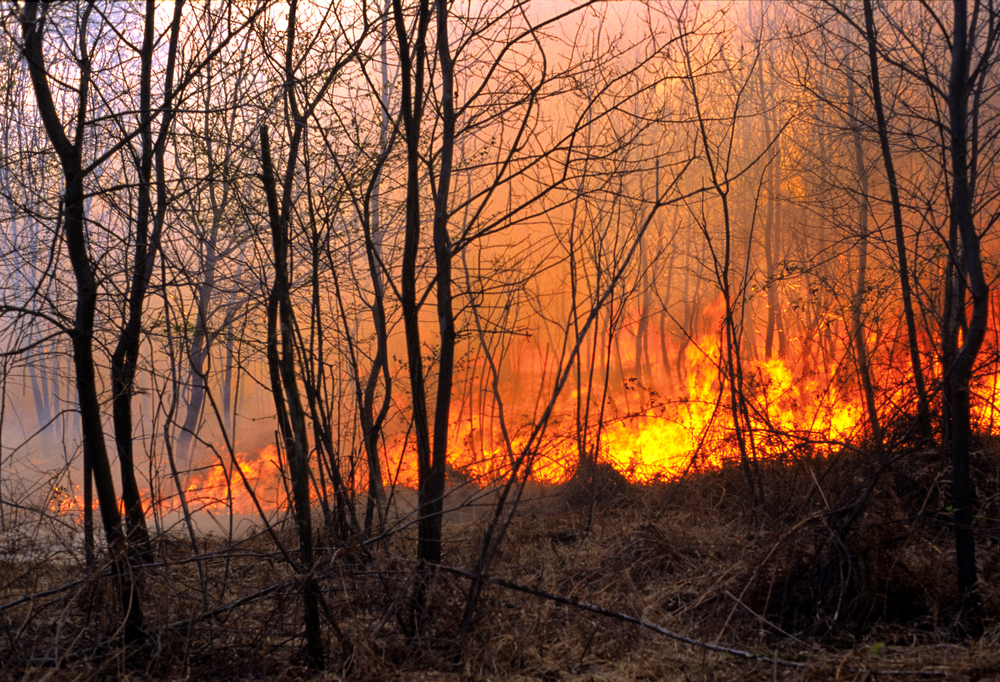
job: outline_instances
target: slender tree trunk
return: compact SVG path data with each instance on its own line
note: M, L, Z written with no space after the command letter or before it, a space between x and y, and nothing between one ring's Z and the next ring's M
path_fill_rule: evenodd
M153 48L156 9L153 0L147 0L143 42L141 52L140 97L140 117L146 122L139 134L141 145L137 212L135 219L135 247L127 306L127 318L111 358L111 371L113 394L113 420L122 481L126 531L130 538L130 545L144 561L152 561L152 552L134 466L132 403L140 343L144 305L160 242L166 209L166 195L164 169L165 132L169 129L172 117L169 105L172 95L172 84L183 1L175 2L164 87L164 110L160 133L154 148L151 101ZM157 208L153 217L151 189L154 165L156 170ZM152 234L148 228L152 216Z
M769 359L773 356L774 339L777 331L781 326L779 295L775 273L776 235L775 218L778 208L778 185L776 165L781 162L772 151L767 168L767 206L765 214L764 229L765 279L767 306L767 316L765 334L765 357ZM766 110L762 115L765 140L770 143L773 135L772 112ZM767 96L763 74L763 65L758 65L758 75L761 100L766 109L771 108ZM779 341L780 354L784 355L784 343Z
M440 528L445 486L446 463L454 372L456 333L452 288L452 248L449 233L449 204L455 136L454 87L454 64L450 52L448 30L448 0L436 0L437 50L441 79L442 133L436 195L434 199L433 240L436 271L436 302L439 333L440 353L434 421L434 439L427 502L432 504L435 523L436 561L440 561Z
M372 185L369 216L370 230L366 237L366 254L373 290L372 314L376 333L376 352L360 404L363 435L368 463L368 501L365 520L365 533L371 533L373 517L377 513L379 533L383 530L386 499L382 478L379 445L381 430L391 405L392 383L388 360L388 333L385 306L385 285L383 280L382 261L383 228L381 218L381 184L382 170L381 165L376 172ZM390 0L385 0L381 23L381 118L379 134L380 154L386 154L389 141L390 120L389 116L390 96L388 69L388 27ZM383 383L382 399L377 415L375 411L375 399L380 375Z
M83 454L83 516L84 550L85 565L89 571L93 570L95 563L95 532L93 511L94 507L94 490L92 461L89 453L85 450Z
M418 484L418 578L412 601L409 627L416 633L426 614L427 582L429 578L426 564L441 561L441 521L436 502L437 487L433 464L417 294L417 260L421 239L421 215L420 169L422 161L421 146L421 123L425 102L425 71L427 59L427 34L432 11L428 0L420 0L414 12L416 24L411 32L408 27L401 0L393 0L393 15L401 78L401 103L406 153L407 175L405 195L405 220L400 289L412 406L412 416L417 454ZM447 435L441 434L442 444ZM438 390L451 389L445 385ZM435 233L435 251L438 246ZM439 305L443 302L439 293Z
M855 171L859 181L858 212L858 252L855 285L851 300L851 338L853 343L861 386L864 395L872 437L876 443L881 443L881 428L876 406L874 388L871 376L869 357L865 329L864 306L867 287L867 266L869 243L869 188L868 169L865 162L859 125L860 118L855 102L855 92L852 80L848 83L848 111L852 124L852 138L854 150Z
M63 198L63 233L76 284L76 307L74 325L71 334L75 377L82 431L84 466L92 471L102 521L118 583L124 622L124 636L127 644L136 644L145 640L142 609L127 560L127 543L119 513L111 468L104 437L93 355L93 340L98 288L88 249L86 225L83 162L83 144L87 117L90 68L87 40L87 27L91 6L84 9L79 35L79 66L80 74L74 138L71 142L59 117L48 81L43 48L43 37L47 5L39 15L37 2L24 3L20 16L23 31L24 51L39 112L48 137L61 163L65 186Z
M877 37L875 32L872 0L864 0L865 25L872 86L872 97L875 110L882 156L890 192L896 248L898 274L906 324L911 364L917 396L918 427L925 437L930 435L930 419L929 402L921 363L911 286L899 188L888 136L888 130L881 90L877 49Z
M130 546L143 561L152 561L152 556L141 498L135 474L133 443L132 400L141 333L142 314L145 295L147 257L155 260L155 249L150 249L149 232L153 154L152 133L148 124L139 133L141 151L138 172L138 202L135 220L135 240L131 278L127 302L127 317L111 359L113 423L122 483L122 496L125 512L125 525L130 541ZM148 121L150 113L155 6L152 0L147 0L143 40L140 52L140 94L139 115Z
M963 263L972 310L962 342L950 366L945 367L944 396L949 408L949 444L953 473L953 499L958 581L962 612L968 629L975 634L982 630L981 603L977 586L976 550L973 529L974 492L970 473L971 419L971 401L970 388L973 366L986 334L989 308L989 288L983 271L979 235L975 227L973 215L973 189L970 177L968 114L968 103L971 92L969 75L970 55L974 49L969 32L966 0L955 0L951 69L948 94L952 172L952 212L960 243L959 250L952 255ZM965 307L964 295L960 304Z
M732 423L740 457L740 462L746 481L751 504L755 506L763 500L763 487L753 446L753 434L744 392L740 340L741 330L736 321L735 298L731 284L732 254L732 222L729 201L729 186L728 179L713 154L706 124L707 119L702 110L695 84L689 53L685 53L686 67L699 128L699 137L709 171L710 187L719 198L722 207L723 251L720 258L707 224L701 225L706 245L711 255L716 282L724 299L725 309L721 342L725 344L725 359L720 361L720 372L725 373L729 382Z
M268 356L273 388L281 387L273 393L279 415L284 412L282 429L292 489L292 501L299 538L300 570L303 575L303 602L307 660L314 669L324 668L325 654L320 625L319 589L312 572L314 561L307 434L303 409L295 370L294 345L295 320L290 297L290 279L288 271L288 254L289 248L287 210L280 212L267 127L263 126L260 133L262 170L261 179L264 185L271 231L275 273L269 304ZM296 137L292 144L294 156L302 126L296 125ZM290 14L290 25L294 18L294 2ZM278 322L278 329L273 328L275 316ZM291 183L291 174L286 177L286 183Z
M640 307L636 333L634 371L637 382L636 390L645 402L646 388L649 384L647 377L649 321L652 304L652 285L650 281L648 249L644 240L640 243L638 264L640 273Z

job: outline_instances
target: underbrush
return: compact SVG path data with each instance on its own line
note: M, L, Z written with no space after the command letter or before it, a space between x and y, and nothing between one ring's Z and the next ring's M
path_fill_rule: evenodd
M827 457L759 464L763 499L751 500L743 470L733 466L640 486L601 466L562 487L532 487L523 498L489 574L470 624L462 630L471 577L495 498L465 488L448 498L443 567L429 567L428 612L415 622L411 602L418 573L413 557L416 528L405 516L395 530L374 541L320 542L315 577L320 581L328 668L318 674L308 669L302 656L301 577L288 567L295 543L291 522L235 540L201 536L197 555L186 535L172 530L155 539L155 562L135 570L149 637L143 646L125 650L119 629L121 612L108 566L87 569L62 525L24 522L0 538L0 674L5 679L338 679L379 680L596 679L866 679L876 672L900 679L959 676L976 679L1000 674L1000 587L1000 440L983 438L972 458L977 495L976 538L986 634L970 640L959 626L947 466L937 450L910 445L888 453L847 450Z

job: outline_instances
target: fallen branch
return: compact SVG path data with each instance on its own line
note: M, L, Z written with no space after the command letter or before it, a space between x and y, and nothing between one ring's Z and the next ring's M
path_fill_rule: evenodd
M77 580L58 587L24 596L7 603L0 605L0 612L10 609L24 603L31 602L37 599L61 593L82 585L92 578L89 577Z
M172 623L167 626L170 629L175 629L187 627L208 619L216 617L246 604L262 598L276 591L293 583L295 578L293 578L275 584L256 593L249 595L228 603L213 610L183 621Z
M821 669L821 666L756 654L740 649L713 644L699 640L671 631L632 615L598 606L584 601L547 592L540 589L498 578L478 575L472 571L444 565L435 565L438 570L474 580L478 580L554 602L634 624L680 642L696 647L745 659L793 668L813 670ZM857 669L852 672L863 672L866 676L885 675L901 675L931 677L947 677L951 675L948 671L934 670L891 670Z

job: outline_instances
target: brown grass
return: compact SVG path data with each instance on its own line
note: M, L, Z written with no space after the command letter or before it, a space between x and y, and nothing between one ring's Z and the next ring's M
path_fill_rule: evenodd
M876 480L881 458L856 452L761 467L766 500L751 506L742 473L736 466L639 487L597 467L595 486L579 479L560 488L532 488L512 523L490 576L517 586L486 585L470 632L459 633L469 577L443 570L432 573L429 614L419 637L406 633L415 569L412 559L415 525L406 525L377 543L323 547L316 573L324 593L329 668L316 675L303 666L298 579L266 533L237 541L202 537L203 583L186 537L174 532L157 538L157 563L138 572L151 639L140 651L123 652L117 627L120 615L111 580L99 570L88 574L69 540L55 531L5 534L0 550L0 645L0 677L15 680L181 679L532 680L660 680L871 679L874 673L896 679L986 679L1000 677L1000 588L1000 441L985 438L975 456L978 555L987 628L980 639L966 640L957 626L953 541L947 508L949 472L936 451L900 446ZM446 522L445 564L466 570L473 565L494 498L465 488L451 500L468 502ZM582 601L693 639L775 660L755 661L686 644L633 623L538 595ZM330 620L334 620L354 649L348 662ZM291 527L276 529L284 546L295 548ZM599 491L590 516L590 490Z

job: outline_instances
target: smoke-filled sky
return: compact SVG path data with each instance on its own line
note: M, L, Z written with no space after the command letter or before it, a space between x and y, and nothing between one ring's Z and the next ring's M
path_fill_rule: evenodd
M531 3L454 3L441 39L432 15L422 53L417 22L356 3L287 5L185 4L171 42L175 6L162 2L150 24L151 55L143 72L143 8L112 3L49 6L42 39L55 113L84 159L86 261L98 287L94 329L73 332L80 290L64 223L65 178L24 57L17 17L10 14L0 44L6 83L0 151L0 254L4 354L0 485L7 499L36 498L80 484L81 430L70 339L75 332L91 337L106 442L131 438L146 494L171 497L179 480L202 481L209 466L258 461L279 439L277 367L266 343L271 333L292 365L307 423L311 466L340 474L359 492L376 457L383 481L416 485L417 422L445 444L450 475L491 481L529 450L538 478L563 481L586 458L605 459L639 480L740 456L786 457L870 434L912 408L915 371L941 381L946 334L973 314L967 253L950 214L949 21L937 5L879 4L870 43L860 2L832 7L753 3ZM973 215L988 283L995 277L995 57L982 24L972 27L975 87L969 86ZM148 268L130 434L117 433L111 418L113 352L125 326L137 262ZM984 363L975 389L978 425L992 429L993 372ZM277 189L273 214L264 184L262 130L268 128ZM289 316L277 326L276 266L287 267ZM913 325L907 326L902 280L912 288ZM980 359L996 350L989 334Z

